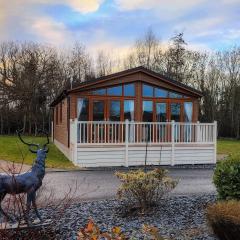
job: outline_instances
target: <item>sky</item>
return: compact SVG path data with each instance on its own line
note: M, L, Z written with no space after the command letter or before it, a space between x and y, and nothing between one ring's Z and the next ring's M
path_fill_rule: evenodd
M63 48L69 47L77 41L85 45L90 52L95 53L100 50L104 50L118 53L120 55L127 52L137 38L140 38L150 27L160 40L164 46L175 33L183 31L187 43L190 48L201 50L222 50L240 44L240 0L0 0L0 41L32 41L51 45Z

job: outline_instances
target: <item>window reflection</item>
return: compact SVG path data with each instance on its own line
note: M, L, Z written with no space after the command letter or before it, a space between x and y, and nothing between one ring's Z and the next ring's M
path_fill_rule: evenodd
M181 104L179 103L171 103L171 120L173 120L177 122L180 122L180 118Z
M97 95L105 95L106 93L106 89L98 89L94 91L93 90L92 94Z
M88 99L84 98L79 98L77 102L77 115L78 121L88 121L89 119L89 103Z
M135 96L135 85L133 84L128 84L124 85L124 96Z
M175 92L169 92L169 98L183 98L183 95L180 94Z
M124 120L128 119L130 121L134 121L134 100L124 100Z
M143 122L152 122L153 118L153 105L152 101L143 101L143 112L142 110L143 117L142 115Z
M156 103L156 118L158 122L165 122L167 121L167 117L166 115L167 113L166 108L167 110L167 104L165 103Z
M192 108L193 110L192 102L184 102L184 121L187 122L192 122Z
M153 97L153 89L155 89L151 86L144 84L142 86L142 95L145 97Z
M109 115L110 113L109 120L112 121L120 121L120 116L121 112L120 101L111 101L110 104L110 110Z
M108 95L121 96L122 94L122 86L115 86L117 87L112 87L107 89L107 93Z
M168 97L168 91L164 90L165 89L155 88L155 97L159 97L166 98Z

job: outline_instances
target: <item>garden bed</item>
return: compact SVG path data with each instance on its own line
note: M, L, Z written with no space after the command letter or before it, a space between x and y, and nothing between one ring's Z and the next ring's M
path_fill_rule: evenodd
M147 224L158 227L162 236L166 237L167 239L184 240L214 240L216 239L210 231L207 222L205 215L205 209L207 204L216 201L216 195L199 195L197 196L178 196L166 198L159 206L154 207L142 214L137 211L134 211L127 215L125 209L115 200L103 200L88 202L83 202L78 204L74 204L66 210L62 218L58 223L56 227L57 236L56 239L76 239L76 235L79 229L86 225L86 224L91 217L103 232L110 229L114 226L120 226L125 233L129 236L133 236L137 239L142 239L143 237L141 230L143 224ZM42 210L42 214L48 214L51 212Z

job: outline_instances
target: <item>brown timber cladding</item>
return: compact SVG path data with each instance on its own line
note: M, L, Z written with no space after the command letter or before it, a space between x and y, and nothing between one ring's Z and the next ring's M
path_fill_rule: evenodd
M68 146L68 125L67 102L67 98L64 99L54 107L54 139L55 139L62 144L66 146ZM57 115L58 113L58 117Z
M141 121L142 113L141 111L142 107L142 93L141 84L144 82L156 86L179 92L186 95L190 96L192 94L186 89L180 89L176 86L167 83L155 78L154 76L150 76L140 72L136 73L130 74L126 76L117 77L108 81L100 81L89 86L84 87L79 89L75 92L69 93L70 109L69 118L74 120L77 116L77 99L80 97L85 97L94 98L94 95L89 95L88 92L93 90L99 88L107 87L117 85L124 83L128 83L135 82L135 89L136 93L135 104L135 117L136 121ZM68 126L69 122L67 105L68 106L67 98L66 98L59 103L54 107L54 138L61 143L68 147ZM193 96L189 98L193 103L193 122L198 121L199 101L197 97ZM107 97L102 96L98 96L98 98L103 99ZM62 120L60 123L60 117L62 112ZM181 103L184 100L180 100ZM58 111L58 117L56 115ZM178 100L172 100L175 101L180 101ZM111 98L114 99L114 96ZM59 105L62 104L62 107ZM60 111L61 107L62 111Z

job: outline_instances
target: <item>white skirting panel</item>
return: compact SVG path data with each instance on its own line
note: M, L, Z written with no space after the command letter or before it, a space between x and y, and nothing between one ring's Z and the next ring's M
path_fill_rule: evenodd
M86 146L82 145L77 147L77 159L73 163L80 167L96 167L119 166L133 166L144 165L145 161L146 151L146 146L130 146L126 149L123 145L119 146L96 146ZM185 146L179 144L174 146L173 149L171 145L165 146L149 146L147 150L147 165L169 165L192 164L211 164L215 162L214 157L215 153L213 144L204 145L202 146L200 145L196 146L196 144L192 146L191 145Z

